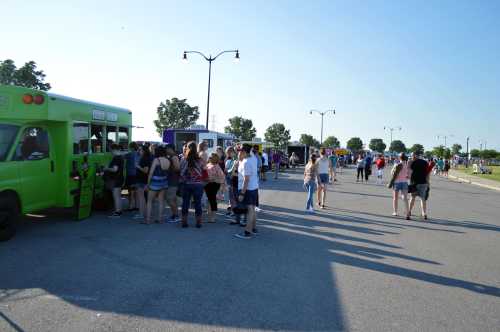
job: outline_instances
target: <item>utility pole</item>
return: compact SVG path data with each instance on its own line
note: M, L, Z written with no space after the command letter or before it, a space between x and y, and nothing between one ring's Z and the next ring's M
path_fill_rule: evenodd
M311 109L310 114L314 114L312 113L315 112L321 115L321 141L320 143L322 146L323 142L323 127L324 119L323 121L324 116L330 112L332 112L334 116L336 114L336 110L334 108L333 110L329 110L322 112L316 110L312 110Z
M466 146L466 161L465 165L467 169L468 168L469 160L469 141L470 137L467 137Z
M402 128L401 126L395 127L390 127L384 126L384 130L389 130L390 132L390 141L389 152L392 152L391 149L392 144L393 140L393 131L396 130L402 130Z

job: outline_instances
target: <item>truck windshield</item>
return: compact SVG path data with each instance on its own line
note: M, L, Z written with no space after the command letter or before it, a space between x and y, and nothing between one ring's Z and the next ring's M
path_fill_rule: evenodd
M12 125L0 124L0 162L5 160L10 149L12 145L18 131L19 127L17 126Z

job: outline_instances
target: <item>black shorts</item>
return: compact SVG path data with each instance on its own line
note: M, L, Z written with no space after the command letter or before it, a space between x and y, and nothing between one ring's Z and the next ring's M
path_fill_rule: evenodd
M263 173L266 173L268 171L269 167L264 165L263 165L261 169L262 174Z
M244 198L242 204L246 206L251 205L251 206L255 206L257 205L258 197L258 189L254 190L247 190L245 193Z

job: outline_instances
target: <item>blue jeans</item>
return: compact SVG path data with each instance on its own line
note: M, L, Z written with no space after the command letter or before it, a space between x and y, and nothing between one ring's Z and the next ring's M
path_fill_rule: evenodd
M316 190L316 186L317 186L315 181L310 181L306 183L305 184L305 189L306 189L308 193L306 205L306 209L308 209L313 208L314 204L313 203L314 194Z
M187 216L191 202L191 198L194 197L195 211L195 216L202 216L202 209L201 200L203 195L204 189L204 184L184 184L183 187L182 200L183 198L182 205L182 216Z

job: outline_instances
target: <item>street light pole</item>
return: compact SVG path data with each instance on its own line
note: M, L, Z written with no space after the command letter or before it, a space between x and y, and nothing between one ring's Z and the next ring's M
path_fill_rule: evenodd
M334 108L333 110L329 110L322 112L321 112L317 110L310 110L310 114L314 114L312 113L315 112L321 115L321 141L320 143L322 146L323 142L323 132L324 116L330 112L335 115L336 114L336 110Z
M453 135L448 135L442 136L438 135L437 137L439 141L440 138L444 138L444 147L447 148L447 138L449 137L453 137Z
M395 127L389 127L385 126L384 129L385 131L386 129L390 131L390 141L389 152L393 152L391 150L393 139L393 131L397 129L397 130L401 130L402 128L401 126Z
M469 141L470 137L467 137L466 144L466 168L468 168L469 160Z
M221 52L214 57L211 56L211 54L208 58L206 55L201 52L197 51L184 51L183 56L183 60L187 62L187 54L193 53L202 56L209 64L209 71L208 86L207 107L206 125L206 129L208 130L209 120L210 97L211 81L211 70L212 62L214 61L220 56L225 53L235 53L235 61L239 61L240 57L239 54L239 50L226 50Z

